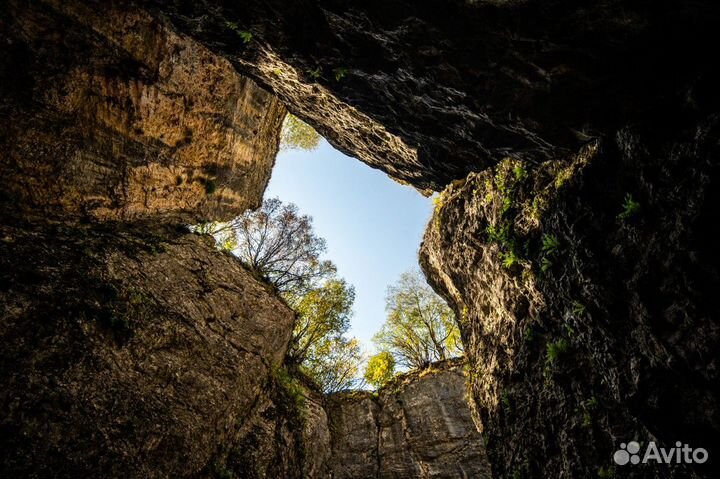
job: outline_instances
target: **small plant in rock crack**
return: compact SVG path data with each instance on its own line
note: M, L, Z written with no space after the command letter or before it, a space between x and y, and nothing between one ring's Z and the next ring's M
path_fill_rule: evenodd
M553 264L548 258L542 258L540 268L542 273L545 273L551 269Z
M234 32L241 37L243 43L247 44L251 42L253 38L252 33L248 31L240 29L239 25L234 22L228 21L224 23L226 27Z
M577 301L574 301L572 305L572 312L574 316L579 317L583 316L586 314L587 310L585 306L581 303Z
M519 263L520 259L513 250L508 251L500 253L500 258L504 268L509 269Z
M552 234L544 234L542 238L540 269L542 273L545 273L551 269L553 265L552 259L558 254L560 247L560 243L556 236Z
M513 169L513 173L517 181L521 181L525 179L526 178L528 174L525 168L521 165L515 165Z
M559 358L568 351L570 346L569 342L565 339L562 338L555 341L547 343L546 350L546 363L549 365L556 363Z
M506 413L510 413L511 405L508 393L503 391L502 395L502 399L501 400L503 408Z
M348 71L347 68L342 67L338 67L333 70L335 81L340 81L347 76Z
M529 327L524 331L523 336L524 340L526 343L530 343L534 340L535 336L535 333L531 326Z
M627 193L624 198L622 207L623 209L621 213L617 217L622 221L626 221L631 218L637 215L640 210L641 206L639 202L635 201L630 193Z
M551 256L557 253L559 249L559 242L556 236L552 234L544 234L542 240L542 250L541 248L542 253L546 255Z

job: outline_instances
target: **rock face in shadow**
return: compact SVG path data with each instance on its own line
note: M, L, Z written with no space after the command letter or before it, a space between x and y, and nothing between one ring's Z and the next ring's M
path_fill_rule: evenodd
M482 438L473 422L470 409L465 398L465 381L461 363L451 361L436 364L428 371L411 373L401 376L380 390L377 397L365 392L343 393L330 397L328 411L332 438L331 477L348 479L371 478L491 478Z
M720 21L720 5L711 1L634 2L611 0L592 0L581 4L568 0L466 0L408 2L400 0L343 1L317 0L294 2L275 0L170 2L159 0L139 1L171 21L175 27L228 57L235 65L279 96L295 114L309 121L336 147L420 189L438 191L451 181L496 164L506 156L538 162L575 152L584 142L635 122L657 124L688 114L717 112L718 65L705 54Z
M536 167L510 160L451 186L442 195L421 247L421 263L432 284L455 305L470 365L472 392L488 442L488 453L497 477L716 477L717 458L702 465L647 465L619 468L611 460L621 441L657 442L659 447L674 448L677 441L717 452L720 429L717 352L720 347L719 308L711 293L720 287L720 257L709 232L719 223L717 175L720 132L715 117L680 136L659 138L655 132L627 128L614 138L590 144L569 161L548 162Z
M294 318L292 311L259 283L233 257L216 251L208 238L181 233L156 236L113 226L69 228L62 225L37 225L0 226L0 301L3 319L0 332L4 345L0 354L3 459L2 475L9 477L190 477L207 467L219 447L236 439L255 402L263 398L263 385L283 360Z
M197 43L171 31L140 9L124 11L98 2L96 11L78 2L9 2L4 8L0 29L4 43L0 66L0 110L3 120L0 142L2 207L11 210L24 209L26 214L85 217L102 220L145 220L192 223L212 219L229 219L248 208L257 206L269 179L277 148L280 126L286 110L277 99L234 71L228 61L215 55Z
M421 1L251 0L244 2L138 0L134 2L40 1L2 3L0 67L0 220L2 247L2 401L3 473L77 477L87 473L138 477L247 475L253 477L323 474L325 451L300 448L299 437L323 436L322 413L314 406L312 426L293 424L299 405L282 393L272 371L291 327L286 310L228 258L167 226L229 217L259 203L272 166L283 108L266 87L343 151L425 192L444 190L421 249L423 267L433 285L454 305L467 349L475 422L485 436L493 477L717 477L718 431L718 256L714 242L718 212L718 64L707 48L715 44L720 5L709 0L656 2L540 0ZM409 426L425 424L390 395L341 402L341 426L332 471L363 477L442 473L459 475L474 456L454 461L442 441L413 444ZM615 468L610 458L619 444L634 439L672 447L677 440L711 451L708 464ZM222 281L208 280L206 265L220 268ZM242 321L245 301L257 310ZM270 324L274 313L285 327Z
M285 110L276 98L236 72L228 62L192 40L175 33L143 11L96 3L90 8L82 2L9 2L2 3L0 70L0 295L0 335L5 342L0 356L0 442L4 451L0 471L2 477L126 477L130 478L217 477L228 447L244 440L251 420L270 431L270 423L289 423L295 435L294 410L279 418L255 417L259 404L286 400L275 384L294 324L294 315L273 290L249 273L234 257L216 251L214 241L177 228L179 224L228 219L260 203L273 165ZM272 453L242 465L246 473L262 477L280 454L291 471L303 471L299 444L287 449L271 435Z
M331 440L324 396L317 390L317 386L292 376L286 370L276 369L264 388L262 396L254 404L252 413L243 421L237 439L225 444L214 460L208 477L234 477L247 479L282 478L329 478Z

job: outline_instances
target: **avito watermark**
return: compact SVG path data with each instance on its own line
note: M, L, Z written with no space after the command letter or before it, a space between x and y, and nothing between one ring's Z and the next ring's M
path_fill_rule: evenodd
M703 448L692 448L688 444L684 444L679 441L675 443L675 447L667 449L667 448L658 447L656 443L651 441L647 446L641 458L640 449L640 444L634 440L626 444L620 443L620 449L615 452L613 458L616 464L620 465L646 463L669 464L673 463L680 464L700 464L705 463L708 459L708 451Z

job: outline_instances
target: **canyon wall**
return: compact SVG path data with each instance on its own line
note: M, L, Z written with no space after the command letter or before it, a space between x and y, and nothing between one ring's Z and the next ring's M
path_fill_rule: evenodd
M260 405L288 402L278 379L295 316L271 287L257 280L233 257L216 250L212 238L190 234L181 224L228 219L260 203L273 166L285 109L277 99L237 72L223 59L187 37L174 33L147 13L103 3L97 11L80 2L7 2L2 3L0 74L0 318L0 333L4 346L0 355L0 440L4 452L0 470L2 477L217 477L229 446L248 440L248 423L264 426L274 450L286 456L286 466L274 464L276 456L266 453L257 461L245 460L243 467L263 478L267 470L299 471L298 446L285 449L272 433L274 424L288 424L296 414L285 411L257 419Z
M466 399L466 389L462 363L457 360L433 364L428 370L400 375L384 386L375 394L368 392L353 392L336 394L327 400L331 434L332 454L330 463L331 477L339 479L381 478L412 479L442 478L446 479L465 478L489 479L491 475L482 438L475 426Z
M259 203L271 170L285 106L317 128L333 145L427 194L444 189L422 245L421 262L430 282L454 306L467 350L471 408L485 439L493 477L717 477L718 407L716 292L720 274L713 233L717 220L719 64L708 52L720 21L717 2L594 0L579 5L568 0L339 1L42 1L2 3L0 73L0 212L2 219L2 418L5 474L68 477L104 474L138 477L245 475L251 477L324 474L326 451L321 440L306 449L302 438L324 436L320 399L296 400L278 365L292 322L290 311L234 261L176 225L228 218ZM673 447L677 440L710 450L710 461L703 465L614 466L611 454L630 439ZM413 417L389 395L384 401L364 396L339 417ZM403 445L386 462L430 474L432 461L404 453L415 450L389 426L387 439ZM296 423L300 408L311 407L313 422ZM368 435L355 435L371 447L376 429L366 420Z
M718 449L718 395L716 367L720 336L715 319L719 311L711 293L720 285L717 273L720 257L710 241L710 228L718 222L717 186L718 124L713 120L658 148L645 132L628 129L609 140L590 144L569 161L546 162L537 169L510 158L496 167L452 185L442 194L421 249L421 263L430 281L455 305L471 369L471 385L493 468L498 477L698 477L713 477L714 459L702 466L652 464L618 468L611 459L619 444L633 440L673 448L676 440L713 451Z
M9 2L5 5L0 26L4 44L0 68L0 108L4 123L0 140L2 207L9 210L24 210L23 214L122 221L150 221L168 224L230 219L248 208L258 206L274 163L280 127L285 111L281 103L250 80L236 73L228 61L215 55L197 43L171 31L143 11L118 9L100 2L94 10L78 2Z
M636 2L596 0L579 5L568 1L339 2L318 0L303 2L196 3L170 6L160 1L143 2L182 31L206 44L283 99L289 109L318 128L332 144L422 191L446 189L426 234L421 263L434 286L454 305L468 350L473 401L479 425L487 436L489 459L496 477L715 477L716 459L704 465L652 465L617 469L611 457L620 444L634 439L673 448L677 441L718 451L716 352L720 337L712 294L718 282L718 256L710 244L717 206L719 64L705 54L720 20L720 8L715 2ZM368 139L367 129L382 133Z

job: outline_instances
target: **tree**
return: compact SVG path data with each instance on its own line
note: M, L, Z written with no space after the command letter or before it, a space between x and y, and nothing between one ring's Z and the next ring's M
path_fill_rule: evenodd
M460 336L453 312L447 305L427 284L419 271L413 270L403 274L397 284L388 288L386 303L387 319L379 332L375 335L374 340L380 349L391 352L399 364L411 368L424 368L432 362L459 355L463 352Z
M325 240L315 235L312 226L312 218L306 215L300 215L297 206L291 203L285 204L276 198L265 199L260 209L246 212L228 223L212 223L196 227L196 231L214 234L219 245L231 251L251 270L267 280L282 292L304 293L323 280L332 276L337 271L331 261L324 261L319 258L326 250Z
M319 385L325 394L329 394L350 389L357 389L363 386L360 378L360 367L363 357L359 341L355 338L349 339L341 335L336 335L318 343L304 363L301 369Z
M349 339L344 336L349 329L355 290L342 279L333 278L316 288L299 297L286 295L289 303L297 315L291 343L286 360L292 366L299 367L308 376L315 380L327 394L357 386L362 355L359 343L355 338Z
M297 364L304 362L310 355L315 353L319 343L328 338L344 334L349 328L349 323L355 295L354 288L341 279L332 279L325 282L322 286L312 289L302 296L286 295L286 299L297 314L292 341L288 355L289 360Z
M320 141L320 135L314 129L292 114L288 113L285 118L281 131L280 146L280 150L299 149L311 151L316 149L319 145Z
M368 361L364 376L365 380L376 389L388 382L394 376L395 364L395 359L392 354L387 351L381 351L381 352L371 357Z
M195 232L213 234L219 247L231 251L251 270L274 285L296 314L296 321L286 361L291 369L298 368L317 383L324 391L329 393L357 386L362 355L358 340L346 338L355 295L354 288L335 276L336 268L330 261L324 261L319 258L326 248L325 241L314 234L311 217L300 215L295 204L284 204L277 198L265 200L259 210L246 213L228 223L212 223L196 226Z

